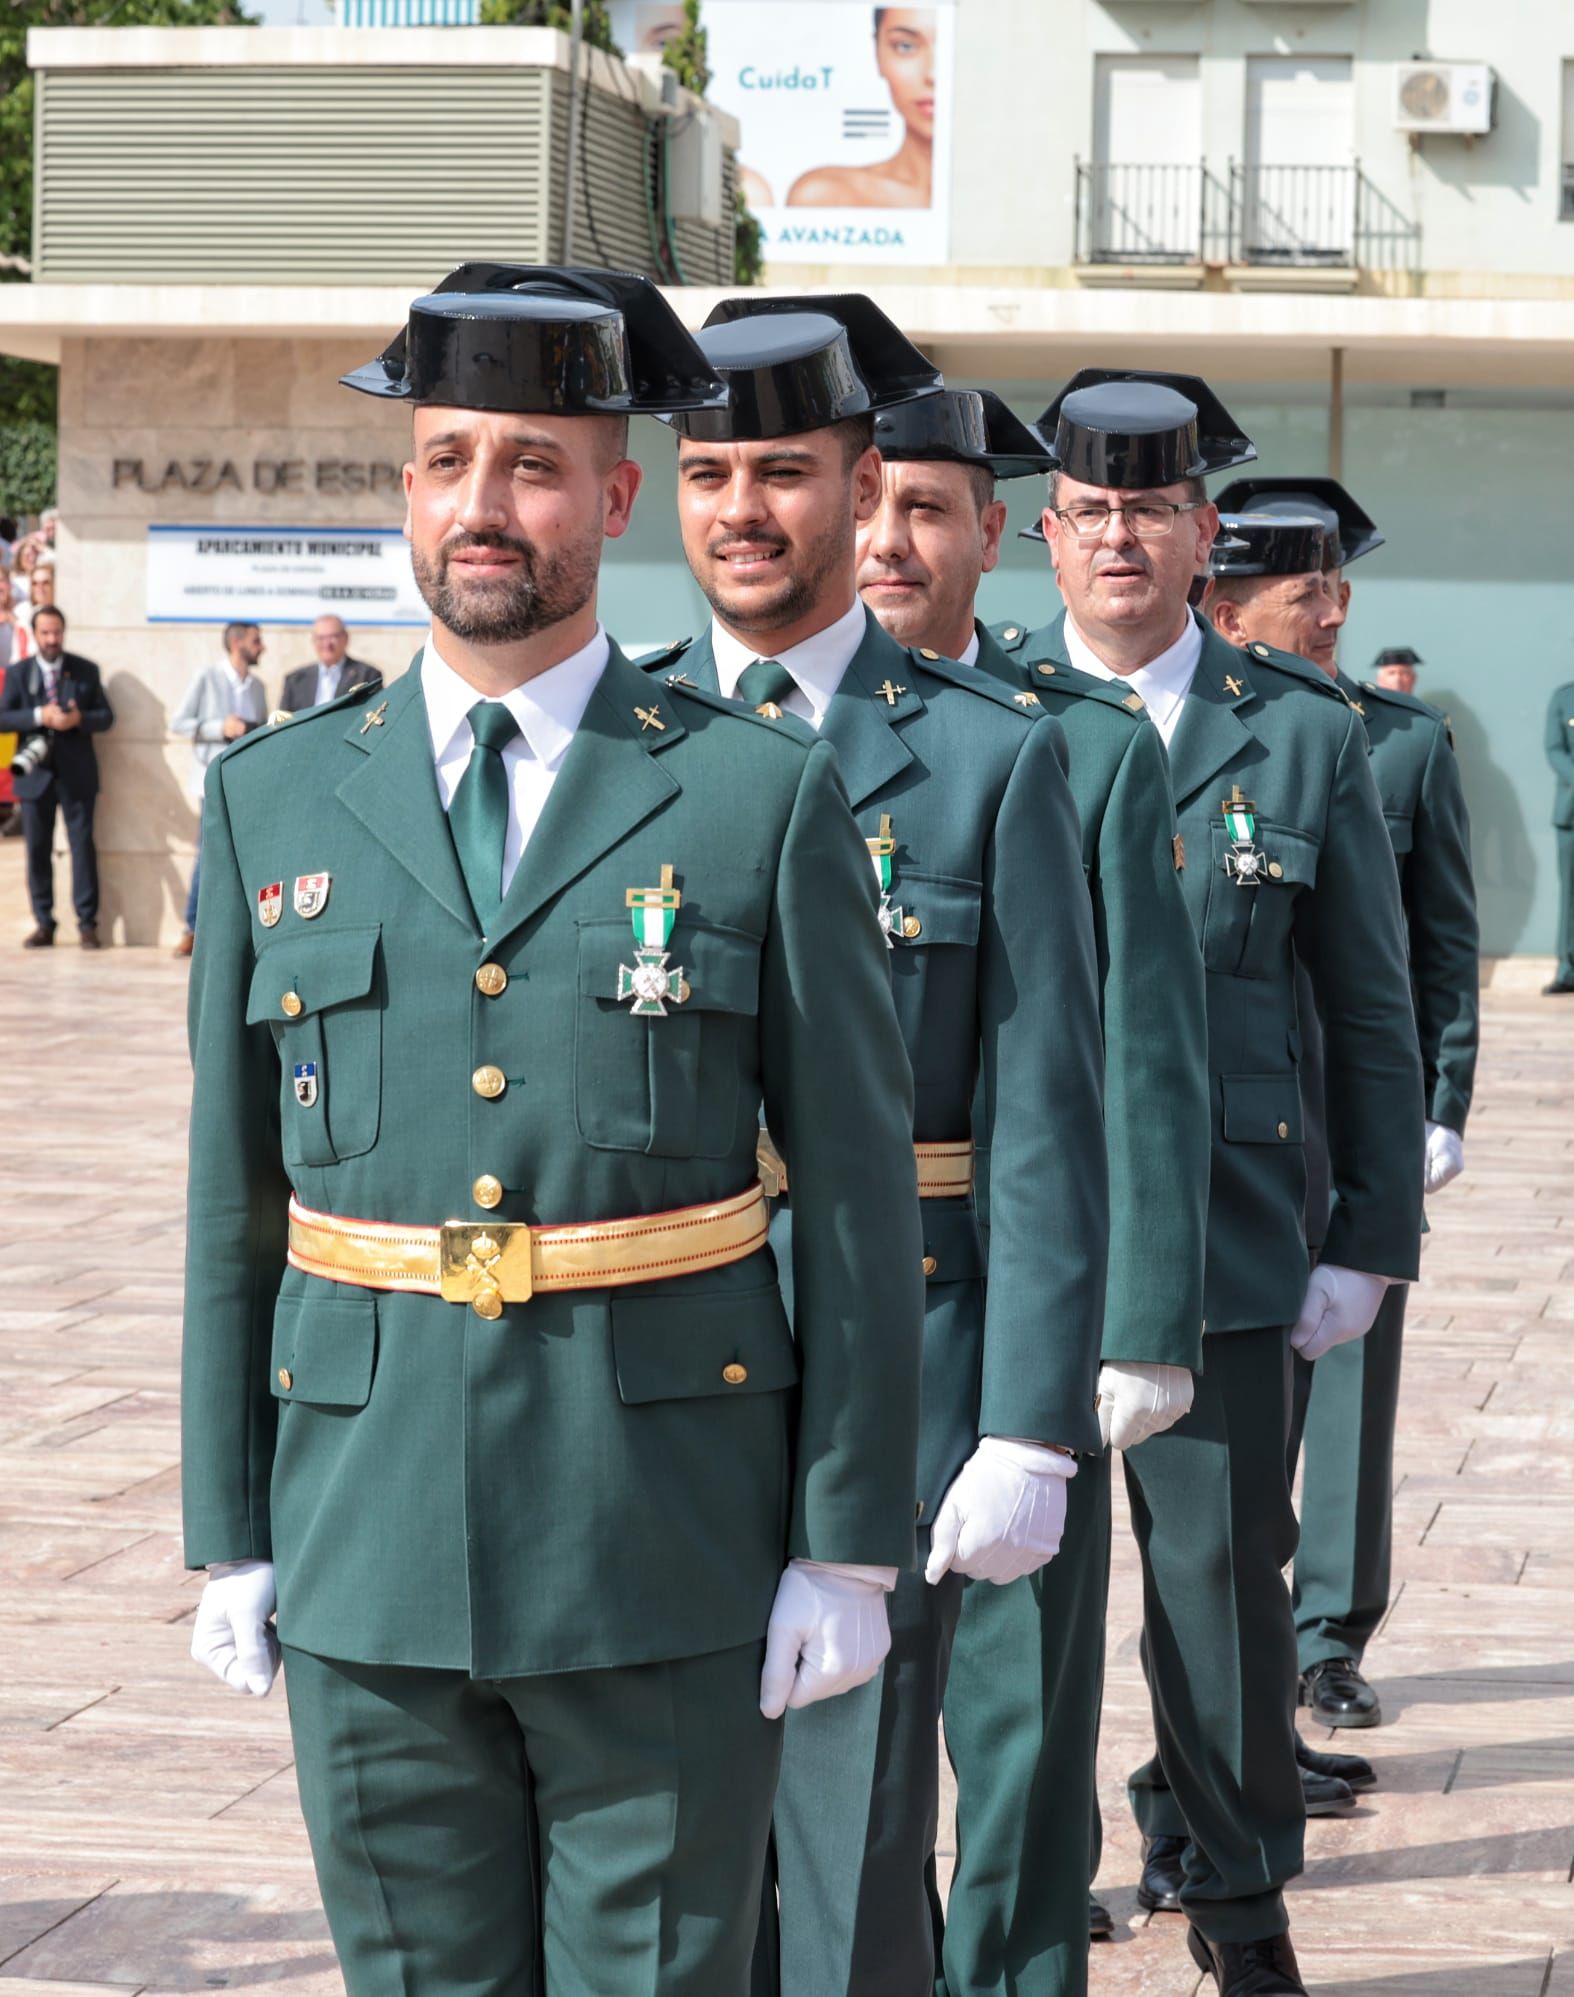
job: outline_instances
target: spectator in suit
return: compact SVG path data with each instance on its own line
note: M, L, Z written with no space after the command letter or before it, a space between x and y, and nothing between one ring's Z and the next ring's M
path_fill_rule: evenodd
M57 811L64 819L71 853L73 901L83 949L100 948L97 926L99 891L93 819L99 780L93 736L110 728L114 717L95 662L65 650L66 619L63 611L52 605L36 608L33 623L34 654L7 666L0 701L0 732L16 732L24 747L42 735L49 745L46 757L14 777L26 848L29 894L36 926L23 947L51 947L55 934L52 843Z
M268 721L266 693L254 670L265 649L259 626L254 623L236 621L224 627L224 657L195 674L170 724L172 732L192 740L191 794L197 802L199 814L198 845L185 915L185 933L174 954L189 958L193 948L200 879L201 806L208 766L233 741Z
M316 618L312 628L312 641L317 663L302 666L286 674L280 706L284 711L292 714L333 699L359 685L368 684L380 689L384 681L378 669L349 656L349 635L341 619L330 613Z

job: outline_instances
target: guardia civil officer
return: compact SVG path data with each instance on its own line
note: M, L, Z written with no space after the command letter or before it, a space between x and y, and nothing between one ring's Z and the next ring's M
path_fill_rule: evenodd
M1128 1452L1185 1413L1201 1361L1203 1251L1209 1134L1203 970L1178 876L1180 854L1163 746L1137 703L1114 686L1046 662L1035 670L1032 693L1065 731L1095 931L1104 1040L1105 1122L1113 1242L1104 1305L1098 1408L1102 1440ZM1066 1538L1054 1562L1006 1588L966 1584L945 1697L945 1741L957 1778L958 1851L944 1922L942 1990L952 1994L1005 1990L1063 1997L1086 1990L1089 1914L1086 1886L1097 1870L1097 1852L1079 1846L1076 1828L1096 1822L1094 1779L1109 1557L1109 1455L1084 1463L1069 1490ZM892 636L1011 678L1007 657L974 615L978 582L995 567L1006 514L995 481L1045 473L1053 462L1042 440L993 393L951 390L880 412L875 421L885 483L880 509L859 531L859 593ZM981 1209L988 1151L979 1145ZM1023 639L1021 626L1006 626L1005 643ZM1113 1929L1107 1910L1096 1910L1100 1930Z
M1558 960L1554 978L1543 990L1545 996L1574 994L1574 731L1574 680L1557 688L1548 704L1544 738L1545 753L1556 779L1553 820L1556 831L1559 892Z
M1187 864L1181 878L1206 968L1212 1136L1204 1303L1204 1365L1189 1413L1126 1459L1148 1608L1143 1637L1159 1753L1131 1778L1135 1811L1150 1835L1175 1801L1189 1837L1181 1895L1192 1956L1228 1997L1302 1991L1281 1890L1301 1866L1304 1817L1293 1743L1294 1627L1281 1575L1296 1541L1285 1463L1292 1345L1310 1358L1368 1329L1387 1284L1416 1274L1422 1159L1420 1067L1410 1009L1400 902L1359 719L1317 670L1267 647L1246 654L1205 628L1186 603L1217 529L1201 478L1254 455L1249 441L1196 378L1090 368L1067 385L1038 423L1058 463L1043 521L1067 611L1013 654L1017 684L1032 684L1039 665L1074 666L1137 693L1166 743ZM1335 1201L1322 1261L1308 1279L1295 974L1304 964L1324 1015Z
M1352 588L1343 571L1383 543L1375 524L1339 482L1329 478L1248 478L1219 493L1218 504L1238 549L1215 557L1207 608L1219 632L1235 645L1267 644L1309 658L1332 680L1364 722L1400 882L1426 1095L1426 1193L1436 1193L1460 1172L1479 1040L1478 933L1468 822L1458 766L1444 715L1422 701L1372 679L1358 683L1339 669L1335 650ZM1304 1449L1303 1493L1293 1587L1303 1702L1325 1726L1362 1727L1380 1723L1380 1700L1359 1669L1363 1653L1389 1605L1393 1451L1407 1285L1390 1285L1367 1338L1329 1353L1313 1367L1298 1359L1289 1471ZM1304 1780L1306 1758L1362 1788L1376 1780L1369 1764L1354 1756L1314 1756L1302 1746ZM1320 1253L1326 1219L1326 1182L1308 1216L1308 1245ZM1321 1109L1308 1104L1309 1124L1322 1128Z
M304 1811L329 1919L351 1997L406 1991L737 1997L748 1985L781 1731L772 1715L867 1681L888 1645L885 1593L911 1555L922 1278L910 1087L868 862L827 747L696 690L657 686L626 661L595 615L600 544L624 532L641 476L625 451L628 413L719 407L725 388L649 283L616 273L471 263L412 306L406 331L346 383L414 410L406 529L433 630L411 670L386 693L360 688L220 758L207 784L204 909L191 1006L195 1068L184 1387L186 1558L210 1566L193 1648L235 1687L268 1690L275 1587ZM754 1159L762 1109L791 1172L802 1226L794 1251L796 1337L784 1314Z
M857 598L854 533L882 503L873 413L937 383L933 368L864 297L727 301L697 337L732 393L728 410L679 416L678 500L686 557L714 612L708 632L653 667L805 720L833 745L881 894L899 1028L913 1067L927 1294L917 1510L925 1572L902 1579L892 1600L893 1650L879 1685L830 1711L790 1715L775 1820L781 1932L762 1926L761 1984L797 1997L900 1997L933 1987L934 1943L925 1879L938 1811L937 1724L964 1577L1005 1585L1052 1561L1063 1539L1069 1479L1100 1447L1094 1402L1107 1230L1094 940L1062 733L1033 694L1015 693L926 647L899 645ZM972 1185L972 1106L980 1078L993 1142L992 1236L987 1293ZM782 1224L799 1240L810 1226L790 1170Z

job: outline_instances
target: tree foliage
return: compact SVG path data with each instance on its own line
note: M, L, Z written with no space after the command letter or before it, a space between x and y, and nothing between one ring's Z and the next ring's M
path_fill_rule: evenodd
M35 514L55 502L57 490L57 441L53 423L32 420L0 423L0 512L16 515Z
M567 0L480 0L479 19L482 25L544 26L571 33L572 9ZM609 10L604 0L583 0L582 39L588 45L618 56L621 52L612 34Z
M764 270L763 227L748 205L741 182L735 189L734 282L745 287L762 283Z
M662 54L663 64L675 73L680 83L696 95L703 97L713 74L708 65L708 35L700 20L700 0L684 0L684 25L681 31L665 44Z

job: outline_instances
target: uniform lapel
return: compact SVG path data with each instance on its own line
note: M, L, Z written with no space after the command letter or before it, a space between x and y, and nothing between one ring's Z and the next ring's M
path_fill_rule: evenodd
M910 657L866 610L866 633L828 707L821 732L835 747L844 783L854 810L898 777L915 759L895 725L924 710L924 701L903 682L910 676Z
M681 791L679 781L658 763L658 755L686 733L671 701L664 699L660 681L633 666L614 643L607 666L593 694L504 899L494 934L495 941L523 924L550 899Z
M672 663L670 669L662 668L651 674L658 683L668 679L685 680L698 689L720 696L720 686L712 645L711 627L707 624L703 630Z
M1256 743L1248 718L1260 703L1246 670L1245 655L1205 626L1202 651L1193 681L1168 748L1175 803L1181 809L1207 781Z

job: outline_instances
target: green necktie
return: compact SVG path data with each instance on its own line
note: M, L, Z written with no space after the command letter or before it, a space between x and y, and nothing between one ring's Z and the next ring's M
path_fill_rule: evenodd
M478 701L468 712L475 743L469 763L454 793L448 815L450 829L475 912L485 931L495 922L502 904L502 871L509 812L509 788L501 750L520 733L519 724L507 705L497 701Z
M788 669L774 659L755 660L743 670L737 682L736 696L762 713L774 710L770 718L779 718L788 696L797 691L797 683Z

